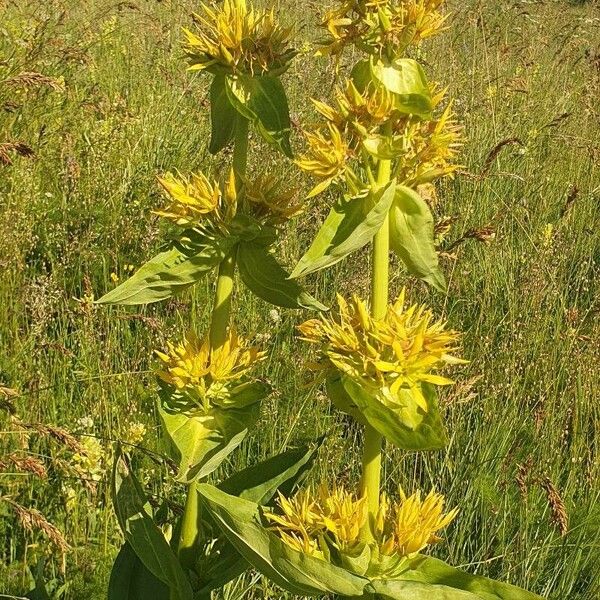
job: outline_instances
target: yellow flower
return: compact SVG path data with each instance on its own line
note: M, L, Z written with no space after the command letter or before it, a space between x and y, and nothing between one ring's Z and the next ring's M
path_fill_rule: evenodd
M346 163L349 157L350 150L340 131L334 123L327 123L327 129L305 133L309 148L307 153L296 160L296 164L303 170L308 172L316 178L323 180L309 193L309 198L323 191L346 171Z
M310 488L301 491L291 498L285 498L280 492L277 502L280 512L265 511L265 516L278 536L294 549L315 556L323 557L324 546L326 542L341 551L351 551L359 542L359 533L362 526L367 520L368 508L365 497L357 499L355 495L337 487L330 491L324 483L318 489L316 493Z
M404 290L395 303L389 306L385 318L378 320L370 316L365 303L354 295L349 304L338 295L339 317L327 316L307 321L298 327L303 340L320 345L321 362L315 368L328 369L335 368L359 383L379 387L385 398L393 404L401 387L409 389L419 407L427 412L427 404L421 388L423 382L439 385L452 384L452 380L431 372L445 365L466 362L451 355L456 349L458 332L446 330L443 321L433 321L433 314L423 306L405 306Z
M201 4L202 14L193 15L198 27L196 32L184 29L185 39L184 50L190 62L190 70L207 70L211 72L240 73L259 75L270 73L278 74L287 69L296 52L288 46L293 28L283 28L276 21L274 10L260 10L247 5L246 0L224 0L222 6L211 8L205 3Z
M293 188L286 188L281 180L272 175L262 175L247 183L243 189L243 196L250 213L262 223L267 221L276 225L284 222L303 211L303 205L297 201L297 190Z
M192 174L189 179L183 177L177 178L170 173L158 179L161 186L168 196L168 204L162 209L152 211L156 214L170 220L178 226L187 227L194 227L208 225L219 227L231 220L236 213L237 207L237 195L235 191L235 177L231 169L227 183L221 187L217 181L211 181L203 174Z
M450 103L438 118L426 121L409 116L397 120L394 125L394 138L402 141L403 152L399 155L396 170L398 181L410 187L415 187L432 181L437 178L452 174L460 167L454 161L462 144L462 127L455 121ZM434 102L440 102L440 92L434 98Z
M397 58L411 45L417 45L424 39L436 34L443 29L446 18L439 10L442 0L338 0L338 6L326 14L323 25L328 31L329 37L321 43L320 54L338 54L348 45L353 44L369 54L386 57L390 59Z
M423 501L419 490L408 498L400 488L400 502L391 507L384 495L382 498L376 524L376 535L381 553L388 556L393 554L405 556L419 552L429 545L437 542L441 539L436 533L451 523L456 517L458 513L457 507L444 515L443 511L445 500L443 496L431 491Z
M208 336L201 341L194 332L188 332L183 342L175 344L168 342L168 353L154 351L164 367L156 372L159 378L179 391L184 393L206 411L214 404L227 404L227 397L243 390L248 374L255 364L264 358L265 354L254 347L248 347L240 337L230 328L226 342L216 350L212 350Z

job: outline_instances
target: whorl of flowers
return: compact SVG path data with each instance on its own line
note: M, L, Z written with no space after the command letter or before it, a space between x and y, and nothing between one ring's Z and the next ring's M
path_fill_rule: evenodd
M216 405L225 407L236 404L253 381L248 375L256 364L264 358L265 353L252 346L247 346L243 339L238 336L234 330L230 329L226 340L220 347L211 350L210 338L201 339L193 332L188 332L182 342L167 342L167 352L154 351L162 363L162 368L157 370L158 377L165 383L174 387L176 391L205 411ZM245 394L245 401L256 400L253 396Z
M182 227L203 227L217 229L223 228L235 215L237 211L237 197L234 174L232 170L226 183L221 185L216 180L210 181L203 173L193 174L188 178L177 177L170 173L157 180L166 193L168 201L166 207L154 211L154 213L165 218Z
M381 554L387 555L398 555L407 556L421 551L428 545L436 543L442 539L436 534L451 523L456 517L459 511L455 508L446 514L443 513L445 498L432 490L422 501L420 490L407 497L402 489L399 489L400 502L391 507L385 494L382 495L376 525L376 536Z
M321 182L311 191L310 196L316 195L328 187L332 182L344 179L354 193L367 187L369 183L356 176L357 170L350 160L360 157L364 163L365 155L378 151L372 149L373 143L385 145L387 156L395 161L395 176L398 182L411 187L429 182L439 177L452 174L458 167L454 162L461 143L462 128L455 120L450 103L438 117L425 120L417 116L404 113L397 109L394 95L382 85L371 82L361 94L352 81L348 79L344 89L338 89L335 94L336 107L317 100L312 100L318 112L326 119L326 123L315 131L305 133L308 146L307 152L296 161L299 167ZM430 88L433 109L437 108L446 95L432 84ZM390 134L384 137L378 133L387 121L390 126Z
M331 548L343 553L352 554L362 542L360 531L367 519L368 513L366 498L359 498L341 488L328 489L327 484L322 484L314 491L310 488L301 491L289 499L280 494L277 503L277 512L266 511L265 516L272 529L284 542L297 551L329 561ZM419 552L429 545L442 540L437 534L454 520L458 513L458 508L447 513L443 512L445 500L443 496L432 491L422 501L420 490L408 497L400 490L400 501L393 505L382 495L374 533L375 543L381 555L404 557Z
M307 321L298 327L302 339L320 346L320 363L311 366L317 369L337 369L359 383L379 387L387 398L393 402L400 388L410 388L414 399L424 411L428 410L426 401L421 390L421 384L448 385L453 381L433 372L446 364L456 364L464 361L451 355L457 348L458 332L446 330L444 321L434 321L432 312L423 306L414 305L405 307L404 290L395 303L389 306L385 317L379 320L372 317L363 301L354 295L349 303L338 295L339 316L325 316Z
M301 491L291 498L285 498L280 492L277 503L280 512L267 511L265 515L274 530L290 547L307 554L323 558L328 554L326 541L339 551L351 551L359 542L359 533L367 518L368 508L365 497L359 498L341 488L328 489L327 484L322 484L315 492L310 488Z
M189 60L191 70L204 70L234 74L263 75L267 73L279 74L285 70L296 53L289 45L292 29L281 27L278 23L273 9L269 11L254 8L244 0L225 0L221 6L201 4L202 13L193 15L197 25L196 31L184 30L186 38L184 50Z
M320 54L338 54L347 46L352 44L368 54L385 58L395 58L402 54L409 46L418 44L424 39L436 34L443 29L447 17L442 14L439 9L444 0L338 0L337 6L326 14L323 25L328 30L328 37L321 44Z
M243 198L249 214L262 223L267 223L278 225L301 213L304 209L304 205L298 201L298 194L295 188L286 186L282 180L272 175L264 174L246 182L243 188Z

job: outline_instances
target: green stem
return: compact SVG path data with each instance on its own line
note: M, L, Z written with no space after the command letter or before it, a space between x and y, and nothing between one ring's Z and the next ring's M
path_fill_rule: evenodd
M211 351L219 348L225 343L230 322L231 304L233 294L236 259L236 249L234 248L225 257L219 266L218 275L211 319L210 334ZM178 547L178 555L181 563L189 569L193 570L196 562L197 548L201 536L200 527L201 527L199 497L194 482L188 486L186 502L182 519L180 537ZM239 117L236 124L236 131L233 158L233 168L236 180L236 189L240 191L246 174L248 147L248 127L249 123L247 119Z
M380 497L382 453L383 436L375 429L367 424L365 429L362 462L362 475L360 489L361 495L367 497L368 511L369 515L367 523L363 529L362 538L366 541L374 540L373 529L379 508ZM372 249L371 306L371 315L376 319L382 319L386 313L388 302L389 265L389 220L387 215L381 228L374 236ZM389 182L391 173L391 162L387 160L380 160L377 172L377 190Z

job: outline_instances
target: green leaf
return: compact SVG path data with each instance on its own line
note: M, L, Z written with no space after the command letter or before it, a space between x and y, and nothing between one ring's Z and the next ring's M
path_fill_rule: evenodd
M240 409L227 409L213 408L206 413L202 413L192 416L178 409L174 410L170 408L168 402L165 398L167 393L163 388L160 393L163 400L159 405L159 413L168 437L170 456L178 465L177 481L187 483L204 478L217 468L228 455L236 449L246 436L249 430L255 423L259 415L259 403L257 402Z
M396 109L404 113L412 114L427 117L433 109L430 91L425 73L417 61L406 58L402 58L389 63L378 60L371 64L372 76L379 81L391 92L395 94L396 100Z
M219 489L231 495L255 502L261 505L266 505L272 498L277 490L285 495L289 495L293 488L312 466L323 439L312 447L304 447L297 449L291 449L257 464L237 472L220 484Z
M285 90L279 78L269 75L253 77L240 75L234 78L228 78L226 82L226 89L230 101L238 112L244 117L252 121L261 135L268 143L277 147L289 158L293 158L293 153L290 142L291 125L288 102Z
M123 458L122 450L119 446L116 452L113 473L112 491L114 507L119 524L127 541L146 568L155 576L172 590L172 599L183 600L192 600L193 595L190 584L183 570L160 529L156 525L150 515L150 509L140 485Z
M146 600L150 597L154 600L170 600L170 593L168 587L147 569L135 553L129 543L125 541L114 562L110 577L108 591L108 600Z
M258 297L277 306L296 309L305 308L321 311L329 309L305 291L297 282L290 280L288 274L264 245L253 242L242 242L239 247L237 259L240 276L245 285Z
M512 585L481 576L471 574L451 566L436 558L421 556L414 560L411 569L402 574L402 579L408 579L430 584L447 586L469 592L482 600L541 600L540 596Z
M441 292L445 292L446 286L444 277L438 263L438 258L434 243L434 229L433 218L427 204L417 192L405 186L397 186L395 196L390 211L389 225L390 229L390 246L406 266L410 273L422 279Z
M319 231L315 239L309 249L300 260L294 269L290 277L297 278L334 265L351 253L359 249L369 242L381 227L394 199L395 183L392 181L378 192L370 205L370 199L361 197L348 200L342 198L338 199Z
M393 580L380 579L382 580L374 580L367 589L382 600L479 600L479 596L464 591L460 591L452 587L441 585L433 585L425 583L411 581Z
M213 243L202 246L197 253L189 254L181 249L175 248L162 252L147 262L129 278L117 287L100 298L96 303L103 304L135 305L152 303L169 298L199 281L205 273L217 267L236 240L215 239Z
M339 594L343 596L361 596L368 580L317 558L295 551L262 525L260 508L256 503L232 496L208 484L198 484L198 489L201 495L203 507L207 510L229 540L244 558L276 584L293 593L301 595L321 595L329 593Z
M435 388L432 384L422 383L422 392L428 407L428 412L423 411L417 404L408 389L401 388L392 402L386 398L381 389L361 385L343 373L340 378L343 387L349 398L354 402L355 408L362 416L369 423L391 443L405 450L418 451L440 449L446 445L446 437L439 410Z
M208 151L212 154L216 154L228 145L234 139L236 121L238 113L230 101L226 90L225 77L223 74L219 74L214 77L210 90L211 116L211 137Z
M221 483L218 487L229 494L262 504L268 503L278 489L286 496L290 494L293 488L312 466L318 450L322 442L322 438L317 444L310 448L306 447L298 449L289 450L236 473ZM248 567L248 563L229 542L225 540L225 544L218 548L218 555L210 557L208 564L201 564L202 591L206 592L220 587L240 574ZM210 555L215 555L213 550Z

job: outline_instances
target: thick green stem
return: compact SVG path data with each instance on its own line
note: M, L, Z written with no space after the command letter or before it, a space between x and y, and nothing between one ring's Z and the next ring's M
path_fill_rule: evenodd
M225 343L230 322L231 309L236 261L236 250L235 248L224 258L219 267L216 288L211 318L210 335L211 350L218 349ZM178 547L178 555L182 564L189 569L194 569L198 544L200 540L200 511L199 498L194 482L188 486L186 502L182 519L180 537ZM233 166L236 182L236 188L239 192L244 180L247 164L248 142L248 120L243 118L239 117L236 124L236 131L233 158Z
M383 436L368 424L365 429L362 462L362 474L360 490L361 494L367 497L369 519L362 531L362 538L366 541L373 540L373 528L379 508L380 496L382 453ZM371 315L377 319L383 318L386 313L388 301L389 266L389 224L387 215L381 228L374 237L372 249L371 306ZM377 178L377 184L378 190L390 181L391 167L391 162L387 160L381 160L378 165Z

